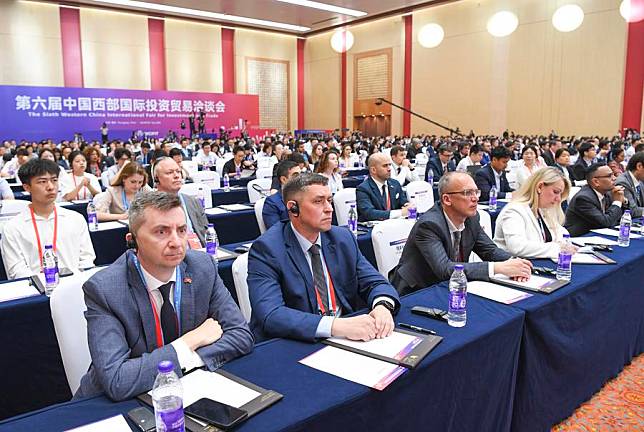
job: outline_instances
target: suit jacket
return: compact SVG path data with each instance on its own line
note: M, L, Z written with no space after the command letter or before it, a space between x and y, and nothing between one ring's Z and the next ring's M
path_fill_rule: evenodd
M429 160L425 174L425 181L428 182L428 177L430 167L433 174L433 180L435 183L445 174L442 163L437 155ZM449 160L447 166L447 172L452 172L456 170L456 166L453 160Z
M266 198L263 205L262 214L263 220L267 230L274 225L281 221L288 221L289 219L288 212L285 205L281 192L278 192Z
M253 243L250 251L248 266L249 270L247 279L252 310L251 327L258 341L270 337L285 337L313 341L320 320L312 274L306 258L296 237L290 222L279 222ZM347 229L333 226L329 231L320 233L324 260L334 287L337 300L345 316L371 305L375 298L383 295L391 298L399 309L398 295L395 290L387 281L364 257L358 247L356 239Z
M628 207L631 211L631 216L634 218L641 218L644 214L644 182L640 181L639 186L640 190L637 194L636 186L629 172L627 171L620 175L615 182L615 185L624 186L624 194L628 201Z
M200 241L200 242L204 248L206 244L205 237L208 227L208 220L203 208L199 200L192 196L184 194L180 194L186 205L187 214L192 224L192 226Z
M574 181L576 180L575 175L570 166L562 166L556 163L552 166L559 170L567 177L571 184L572 185L574 185Z
M574 179L577 180L585 180L586 178L586 171L588 167L586 163L580 155L576 162L575 163L572 167L572 171L574 175Z
M356 198L359 221L385 220L389 219L390 211L386 209L386 204L383 199L382 192L371 176L369 176L356 188ZM391 210L401 209L404 204L407 203L407 198L400 184L397 180L391 178L387 180L388 193L390 198Z
M560 248L558 242L568 231L560 225L551 226L547 227L552 236L552 241L546 243L543 238L538 219L537 219L528 204L511 202L504 207L497 218L494 234L494 241L501 248L514 256L525 258L557 258Z
M451 258L454 254L453 244L447 221L439 202L419 218L412 229L404 248L398 266L393 269L389 276L393 284L401 295L407 294L449 279L456 263ZM478 215L465 220L465 228L461 235L461 249L463 253L464 269L468 280L489 280L489 261L503 261L509 259L511 255L496 246L486 234L480 224ZM469 257L473 251L485 262L468 263Z
M495 175L490 163L477 171L474 177L476 185L481 191L480 201L489 201L489 193L493 185L496 186ZM513 192L507 180L505 172L501 172L500 183L501 188L497 192L497 198L505 198L507 192Z
M580 236L586 234L592 229L609 228L619 224L623 212L622 207L611 204L604 213L602 206L596 193L590 186L587 185L582 187L578 193L571 199L566 212L566 216L564 225L572 237ZM607 194L607 199L612 203L612 198Z
M85 298L88 340L92 362L87 373L82 379L75 398L93 396L104 393L112 400L126 400L151 389L156 376L158 363L163 360L173 360L177 374L181 377L181 370L175 349L169 343L159 348L156 341L155 320L148 291L135 265L132 251L127 251L110 266L91 277L83 286ZM182 335L198 327L208 318L218 321L224 333L215 343L199 348L196 352L204 362L207 369L213 371L227 362L252 350L254 341L249 328L229 292L218 275L217 267L212 258L204 253L188 250L180 266L182 281L180 328Z
M145 155L141 154L136 157L136 161L142 165L148 165L151 163L152 157L152 152L150 151Z
M551 151L549 150L545 150L541 155L545 162L548 166L554 166L555 164L555 159Z
M70 170L71 168L68 161L65 159L61 159L58 161L58 165L62 167L66 170Z

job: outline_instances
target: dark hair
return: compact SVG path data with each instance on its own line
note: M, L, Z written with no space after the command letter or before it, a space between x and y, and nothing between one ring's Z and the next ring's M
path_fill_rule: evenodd
M482 149L481 145L475 144L471 146L469 152L470 155L479 153L483 150Z
M598 162L592 164L586 169L585 174L585 178L587 182L590 182L596 175L597 170L602 167L607 165L606 164L605 162Z
M78 156L82 156L86 161L88 163L87 167L89 170L89 164L88 157L84 153L77 150L71 153L68 158L68 161L70 165L70 168L72 168L72 166L74 159Z
M630 159L627 165L627 170L630 171L635 171L637 167L637 164L640 163L644 165L644 153L643 151L639 151L634 154Z
M239 152L245 152L245 151L244 147L238 145L233 148L233 155L238 153Z
M399 152L406 151L406 149L399 145L396 145L391 148L390 155L393 156L397 155Z
M338 159L338 163L339 161L339 156L337 150L333 149L330 149L324 153L319 161L316 169L315 172L320 173L321 173L325 172L328 166L329 162L329 158L331 154L335 154ZM336 172L338 168L339 167L336 167Z
M328 178L316 173L303 173L291 179L283 186L282 191L283 201L287 202L291 200L299 193L306 190L309 186L316 185L322 185L326 186L328 183Z
M32 159L21 166L18 172L18 177L23 184L29 184L32 178L41 176L45 174L50 174L58 178L60 171L59 165L50 160L44 159Z
M452 150L450 146L448 144L444 143L439 146L437 150L438 153L451 152L452 152Z
M617 157L622 153L624 153L624 149L619 147L617 147L611 150L611 160L613 160Z
M145 148L150 149L151 147L149 143L147 142L143 142L140 147L143 148Z
M155 161L164 157L167 157L166 153L162 150L154 150L152 154L152 161Z
M277 164L275 174L278 180L278 182L281 177L288 177L289 171L295 167L299 166L296 162L288 160L284 160L286 161L282 161Z
M494 159L508 159L512 156L509 150L503 146L497 146L491 150L491 158Z
M46 152L47 152L51 153L54 157L56 160L56 155L54 151L52 149L48 148L43 148L39 151L38 156L38 158L42 158L42 155Z
M169 153L169 157L180 156L183 158L183 154L181 150L177 148L172 148Z
M28 152L27 148L23 147L21 147L16 150L16 156L29 156L29 152Z
M288 155L287 160L292 161L298 164L304 164L305 162L304 158L302 154L296 152L292 152L292 153Z
M644 143L640 143L635 146L635 151L638 152L644 151Z
M570 150L569 149L565 147L562 147L558 149L555 154L555 159L557 159L565 152L567 152L569 154L570 154Z
M114 149L114 157L115 161L117 161L121 159L124 155L127 155L130 160L132 157L131 153L128 149L121 147Z
M538 158L539 154L538 150L537 149L534 145L528 145L524 147L521 152L521 156L523 157L524 153L529 150L531 150L535 153L535 157Z
M594 146L592 143L588 142L585 142L581 144L579 148L579 153L583 158L584 153L594 148Z

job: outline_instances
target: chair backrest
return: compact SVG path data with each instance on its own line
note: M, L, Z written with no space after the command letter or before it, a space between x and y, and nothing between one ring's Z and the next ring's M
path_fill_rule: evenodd
M248 182L247 187L249 198L250 203L254 204L256 202L261 198L269 194L272 181L272 179L268 178L262 178L260 179L255 179Z
M191 177L195 183L200 183L208 185L212 189L221 189L220 179L220 175L215 171L206 170L204 171L196 171Z
M480 224L484 231L488 236L488 237L492 238L492 228L491 217L489 213L485 210L477 209L480 219ZM469 262L482 262L481 258L477 254L473 252L470 255Z
M424 153L418 153L415 158L415 164L420 166L424 166L427 165L428 161L428 155Z
M198 162L195 160L186 160L182 161L181 166L187 171L190 176L194 179L194 175L198 172Z
M257 164L258 170L264 168L272 168L271 157L262 156L262 157L257 158Z
M2 200L1 203L2 206L0 210L0 214L8 214L19 213L26 209L32 201L23 200L19 200L13 199L15 200Z
M221 177L223 177L223 168L227 160L225 156L226 156L225 154L224 157L220 158L217 158L215 163L216 171L219 175Z
M348 225L348 215L351 204L356 204L356 188L346 188L337 192L333 197L333 201L335 209L337 221L339 226ZM357 204L356 206L356 213L357 211Z
M210 187L206 184L202 183L188 183L190 184L185 184L181 187L180 192L181 193L192 196L198 199L200 199L203 195L205 208L212 208L212 196Z
M100 180L103 187L106 188L110 186L109 172L106 170L101 173Z
M87 324L84 314L86 310L82 288L83 283L101 268L95 268L70 276L61 278L59 284L52 293L50 301L51 314L66 376L72 395L78 388L82 377L87 371L91 362L87 336Z
M254 205L254 210L259 229L260 229L260 233L262 234L266 231L266 227L263 218L263 214L262 214L264 203L266 199L266 197L262 197L262 198L255 202Z
M420 180L409 183L406 187L406 191L409 202L410 201L414 200L418 213L423 213L429 210L434 204L434 197L432 185L427 182Z
M273 168L269 166L269 167L258 168L256 172L256 177L257 179L264 178L271 178L272 180L273 172Z
M247 322L250 322L252 309L251 308L249 297L247 281L248 265L248 253L244 253L236 258L232 265L232 273L239 306L242 313Z
M377 264L378 270L386 279L389 273L398 263L410 232L416 220L398 219L390 219L380 223L373 228L372 235L372 242Z
M570 190L568 198L567 197L568 203L581 189L581 187L577 186L572 186ZM4 208L3 211L4 213Z

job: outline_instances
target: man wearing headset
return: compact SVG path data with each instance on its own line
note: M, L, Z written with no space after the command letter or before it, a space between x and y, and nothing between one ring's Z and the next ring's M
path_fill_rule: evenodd
M393 316L400 306L398 295L393 287L363 256L352 233L344 227L332 226L332 196L325 176L307 173L298 175L287 182L281 191L289 213L289 221L280 221L253 243L249 255L247 284L252 308L251 327L257 340L273 337L285 337L309 341L325 337L336 336L365 341L390 335L394 327ZM370 313L346 317L363 308L368 308Z
M92 362L88 372L82 379L75 398L106 394L111 400L125 400L151 390L156 376L158 363L163 360L171 360L179 377L185 371L204 366L210 371L214 371L230 360L250 352L253 347L253 337L240 311L218 274L217 266L210 256L202 252L186 251L187 225L181 202L175 194L151 191L142 193L132 202L129 212L130 233L126 237L130 248L110 266L91 277L82 287L85 295L88 342Z

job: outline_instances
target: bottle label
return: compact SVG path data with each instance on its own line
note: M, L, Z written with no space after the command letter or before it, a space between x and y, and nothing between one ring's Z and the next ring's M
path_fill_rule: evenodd
M570 269L571 265L572 255L568 253L564 252L560 252L558 258L558 267L566 270Z
M449 297L449 310L455 312L461 312L465 311L466 307L466 302L467 292L450 292Z
M91 225L93 225L97 224L97 217L96 213L88 213L88 223Z
M497 205L497 199L496 195L490 195L489 202L489 206L494 207Z
M348 226L349 228L352 232L356 232L357 230L357 219L351 219L351 217L348 221Z
M164 432L185 432L185 423L183 407L176 408L178 409L168 411L164 411L159 413L160 418L161 422L161 426Z
M620 227L620 237L625 238L629 238L630 236L631 225L629 224L622 224Z
M411 207L409 208L408 217L410 219L416 219L417 217L417 210L415 207Z
M211 255L216 255L217 251L217 245L215 242L209 241L206 245L206 252Z
M205 199L204 197L200 197L199 200L202 207L203 208L205 209L206 205L205 204Z
M57 275L57 267L47 268L46 266L44 269L45 281L47 285L56 283Z

